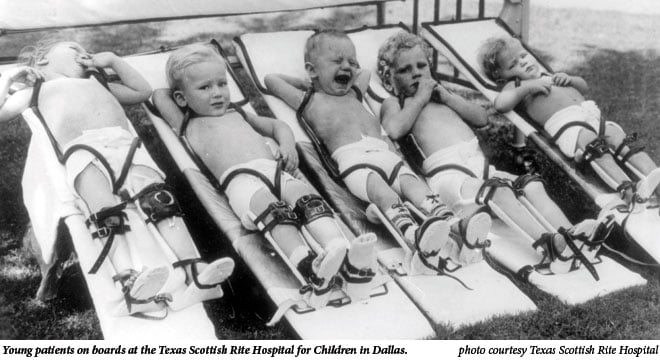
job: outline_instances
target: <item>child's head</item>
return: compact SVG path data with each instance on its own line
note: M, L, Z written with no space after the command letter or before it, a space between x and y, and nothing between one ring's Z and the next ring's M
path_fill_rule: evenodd
M343 32L336 30L325 30L314 34L309 37L305 45L304 58L306 70L317 90L321 91L327 94L341 96L349 92L355 80L359 67L356 56L356 51L354 45L348 36Z
M522 80L532 79L540 77L542 73L542 67L537 61L522 45L519 40L512 37L495 37L487 39L481 46L478 55L478 59L486 76L492 80L501 84L515 78Z
M218 52L209 45L193 44L182 47L171 54L166 64L166 70L167 80L171 90L173 99L180 107L187 108L202 116L219 116L224 114L230 104L230 95L227 80L225 62Z
M67 41L58 33L53 33L41 39L33 46L24 47L19 54L19 61L26 65L59 74L68 77L78 78L83 77L86 69L79 61L82 58L90 57L88 53L82 46L75 42Z
M391 93L397 95L401 94L407 96L412 96L416 91L420 79L425 78L431 78L432 51L423 39L409 32L401 31L389 37L380 48L378 54L378 67L377 72L385 89Z

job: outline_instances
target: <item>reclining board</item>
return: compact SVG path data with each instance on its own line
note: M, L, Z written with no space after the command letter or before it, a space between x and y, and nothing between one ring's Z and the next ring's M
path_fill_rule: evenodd
M85 223L85 204L75 195L67 184L64 166L59 162L44 128L40 122L33 117L24 117L32 132L22 182L24 202L31 220L37 242L40 248L43 262L48 266L54 258L58 228L63 222L71 238L100 323L104 338L110 340L215 339L215 331L202 305L198 304L179 311L169 311L166 318L161 320L144 319L128 316L115 316L117 309L124 304L123 295L112 279L115 272L107 258L96 274L88 273L102 249L98 239L93 239ZM129 211L128 215L132 230L129 235L129 244L135 262L151 268L171 265L176 259L169 249L154 238L153 231L147 227L134 211ZM15 65L2 65L0 72L4 71Z

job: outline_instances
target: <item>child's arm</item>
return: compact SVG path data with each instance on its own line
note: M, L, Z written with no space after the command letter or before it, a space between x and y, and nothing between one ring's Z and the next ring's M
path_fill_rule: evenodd
M154 104L159 111L164 120L174 129L177 134L179 134L182 123L183 123L184 115L181 110L172 98L170 89L165 88L161 89L156 89L153 94L152 100Z
M270 137L276 140L279 145L281 155L285 165L284 171L293 172L298 166L298 155L295 146L295 141L294 136L289 126L282 122L272 118L259 116L248 112L246 112L246 121L259 133L264 136Z
M402 109L396 97L391 97L385 100L381 108L381 120L383 127L392 139L397 140L407 135L411 130L417 118L422 110L429 102L435 88L439 84L431 79L422 79L419 83L418 88L414 96L406 99Z
M151 94L152 90L148 82L134 69L122 59L113 53L109 52L103 52L87 56L83 56L77 61L85 67L106 68L111 68L121 80L123 84L111 83L109 85L110 90L120 103L126 105L136 104L146 101Z
M506 84L494 102L495 109L499 112L507 112L512 110L529 95L539 94L543 94L547 95L550 91L551 87L553 83L551 77L543 77L536 79L522 81L519 87L516 87L513 81Z
M25 110L29 105L31 92L27 91L19 91L12 95L9 94L12 84L17 82L26 84L28 86L32 86L34 82L39 78L43 78L43 76L38 70L25 66L21 66L3 72L0 78L0 121L5 121L13 119Z
M264 82L268 90L275 96L287 103L291 108L296 109L300 107L305 92L311 85L308 81L298 78L282 74L269 74L264 77Z
M446 105L454 111L465 121L469 124L476 127L482 127L488 125L488 115L485 109L478 105L468 101L464 98L451 92L440 85L438 85L435 90L439 95L440 102Z
M586 93L589 89L587 84L585 80L581 77L577 76L571 76L565 73L555 73L552 77L554 85L561 86L571 86L577 90L582 94Z

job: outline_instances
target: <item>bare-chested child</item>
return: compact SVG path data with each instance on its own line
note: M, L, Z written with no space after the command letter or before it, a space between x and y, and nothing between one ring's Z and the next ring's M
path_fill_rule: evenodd
M376 118L365 109L357 96L368 88L369 72L359 70L354 45L344 32L329 30L311 35L305 46L305 68L311 80L311 84L305 80L278 74L270 74L265 77L265 83L268 89L294 109L304 106L303 115L318 136L332 154L348 190L363 201L374 203L404 236L408 246L416 253L411 264L413 272L424 273L437 271L435 264L440 262L440 250L449 248L453 238L449 236L450 225L456 233L462 233L468 243L476 246L485 241L490 225L490 217L485 214L479 214L466 221L459 221L428 187L425 182L421 180L404 164L399 156L388 149L388 144L382 140L380 124ZM402 204L401 196L407 199L429 216L419 227L407 208ZM454 255L454 262L465 264L480 260L480 252L466 251ZM307 95L309 102L302 101Z
M367 234L349 242L341 230L329 205L306 183L288 174L297 169L298 159L292 132L286 124L271 118L263 117L231 107L225 62L217 52L209 46L194 43L172 52L166 66L169 89L155 90L154 100L161 113L188 143L192 150L215 177L229 200L230 205L245 227L252 230L260 229L266 236L271 236L286 261L301 274L305 282L312 285L317 296L310 298L310 305L316 307L325 306L335 276L340 269L345 279L373 277L375 235ZM275 156L263 137L273 138L279 145L279 157ZM312 237L307 239L309 246L301 235L303 228Z
M571 249L566 246L566 239L558 233L549 231L540 221L546 222L554 229L564 228L588 241L585 232L591 235L595 224L593 220L584 222L581 226L574 227L554 202L549 198L539 177L526 175L518 177L490 166L485 170L486 160L479 146L478 140L470 126L478 128L488 125L487 113L484 109L447 90L431 76L432 51L422 39L408 32L400 32L393 35L380 47L378 55L378 73L383 85L393 96L384 101L381 108L381 121L389 136L396 141L412 135L425 156L423 170L432 189L457 211L476 211L476 204L485 204L497 215L511 226L524 232L533 243L547 254L547 261L553 272L565 272L570 269L573 257Z
M562 73L546 74L534 56L529 53L516 38L508 37L486 39L480 50L479 61L485 73L489 78L502 86L500 93L494 102L495 108L502 113L512 110L520 104L533 120L548 132L564 155L579 162L586 161L608 186L620 193L628 202L632 199L635 187L631 180L617 163L622 163L642 180L654 172L654 179L660 171L652 159L639 147L628 147L630 140L618 124L608 121L601 125L601 112L593 100L586 101L584 95L589 87L583 78ZM656 195L660 194L660 189L655 189Z
M49 135L55 152L66 169L67 182L73 193L78 195L91 215L88 224L94 238L100 238L105 246L89 273L95 273L107 254L116 273L112 278L120 284L127 304L118 304L117 313L147 312L160 309L166 304L154 300L168 280L179 279L181 291L174 292L170 307L179 309L206 299L213 291L199 288L192 281L207 285L216 285L232 273L234 264L230 258L220 259L209 265L199 260L199 254L180 215L179 207L172 193L163 182L164 176L142 146L135 148L131 159L128 155L138 143L129 130L128 120L121 105L138 103L146 100L151 92L150 86L138 73L119 57L109 52L90 54L77 43L64 41L55 36L43 40L33 47L25 48L20 55L26 65L7 70L0 77L0 120L8 120L20 115L38 117ZM139 258L140 254L131 254L127 241L145 241L131 237L129 224L124 211L125 201L134 201L145 221L153 222L179 260L172 266L186 270L174 278L167 267L136 269L132 257ZM88 71L105 68L112 69L123 83L106 83L99 77L87 77ZM20 88L10 96L10 88ZM122 198L119 193L129 194Z

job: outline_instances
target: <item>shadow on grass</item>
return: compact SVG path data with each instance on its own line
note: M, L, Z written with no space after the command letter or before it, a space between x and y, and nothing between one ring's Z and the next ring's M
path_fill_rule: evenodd
M3 290L0 300L0 339L102 339L97 319L94 313L86 285L78 265L65 267L56 298L50 301L42 302L34 299L34 295L39 285L40 276L37 264L24 252L19 250L13 250L3 256L0 262L0 286Z
M565 304L553 297L542 293L537 289L528 289L524 291L532 298L538 307L537 311L514 316L496 317L489 321L482 322L460 329L456 332L444 334L439 332L440 338L463 339L468 340L505 339L535 340L540 339L573 340L632 339L657 339L660 335L657 319L657 313L660 309L659 292L657 281L645 286L639 286L594 299L582 304L570 306ZM538 293L534 296L527 292Z
M20 247L20 240L25 231L27 223L27 213L23 205L23 200L20 183L30 137L30 130L22 120L16 119L3 124L3 129L0 135L0 164L4 164L0 178L0 199L3 199L0 208L0 255L4 255L9 250Z
M646 150L653 159L658 161L660 155L657 141L660 137L660 128L658 124L658 114L660 114L660 55L655 51L633 51L625 52L587 47L584 51L589 53L585 61L575 68L567 70L568 73L580 75L586 80L590 87L589 97L597 103L602 111L603 119L618 122L628 134L636 132L641 136L642 144L646 146Z

